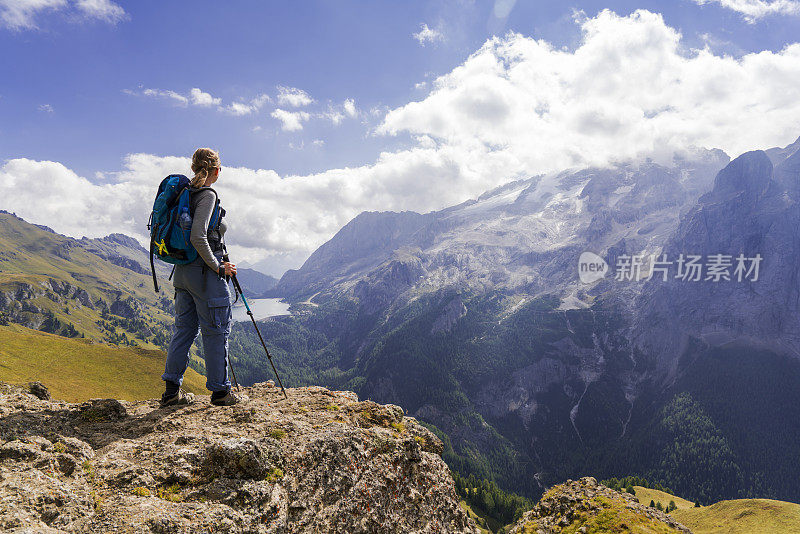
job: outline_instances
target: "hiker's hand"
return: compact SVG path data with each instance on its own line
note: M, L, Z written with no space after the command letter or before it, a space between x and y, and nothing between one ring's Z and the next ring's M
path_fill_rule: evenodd
M236 275L237 271L235 264L228 262L222 262L219 269L219 274L223 276L229 276Z

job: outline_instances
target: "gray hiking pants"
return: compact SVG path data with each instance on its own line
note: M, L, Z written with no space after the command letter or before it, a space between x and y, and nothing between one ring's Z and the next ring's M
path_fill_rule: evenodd
M164 373L161 378L181 385L189 360L189 349L201 331L207 378L206 387L212 392L230 389L227 369L228 363L228 337L231 331L232 317L230 292L225 282L199 258L198 261L187 265L177 265L174 272L175 304L176 311L174 332L169 346Z

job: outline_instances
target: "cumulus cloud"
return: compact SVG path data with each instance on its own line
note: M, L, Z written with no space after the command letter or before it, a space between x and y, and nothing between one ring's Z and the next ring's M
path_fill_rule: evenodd
M75 22L83 20L98 20L114 24L127 18L127 14L121 6L109 0L0 0L0 21L4 26L13 30L37 29L36 18L44 13L57 12L64 14L68 20Z
M54 112L54 108L49 104L42 104L38 106L38 110L47 113L52 113Z
M420 26L420 31L411 35L419 42L420 45L424 46L428 43L433 43L443 41L444 37L441 31L437 29L430 29L427 24L423 23Z
M296 88L282 86L278 86L278 91L277 100L280 105L295 107L303 107L315 102L308 93L300 89Z
M419 136L426 135L450 147L466 150L474 145L489 153L504 154L508 162L505 174L546 172L572 166L602 164L615 160L662 153L666 158L674 150L691 145L721 148L733 155L754 147L773 146L797 137L800 114L800 44L791 44L779 52L764 51L739 57L719 56L707 49L685 51L679 32L665 24L661 15L641 10L623 17L605 9L593 18L579 19L583 38L573 51L557 48L547 42L512 33L503 38L492 38L453 71L437 79L427 97L388 112L377 132L390 135L404 132Z
M221 104L221 98L214 98L211 94L204 92L198 88L191 88L189 95L189 101L194 105L202 107L208 107Z
M694 2L700 5L715 3L721 6L735 11L741 14L747 22L754 23L759 19L769 15L796 15L800 14L800 2L793 0L694 0Z
M281 109L275 109L271 114L272 117L279 120L282 124L282 130L287 131L299 131L303 129L303 122L307 121L311 118L310 114L304 111L298 111L294 112Z
M488 41L453 71L435 80L427 97L386 112L376 134L402 135L415 141L406 148L381 153L371 165L333 169L309 175L283 176L273 171L231 167L227 164L217 188L230 217L229 245L235 258L253 263L281 254L298 263L362 210L413 210L424 212L459 203L507 181L547 172L646 156L668 161L674 152L691 146L718 147L735 156L746 150L789 144L800 134L800 44L791 44L779 52L765 51L737 57L716 55L709 49L686 51L679 32L667 26L661 16L643 10L624 17L607 11L578 21L584 37L572 50L557 48L547 42L513 34ZM34 222L77 237L90 230L98 235L118 231L144 238L153 190L161 178L172 172L189 173L189 159L136 154L129 156L115 179L85 179L59 163L17 159L0 166L0 191L5 207ZM275 110L283 124L300 129L305 119L291 111ZM85 220L99 220L87 230Z

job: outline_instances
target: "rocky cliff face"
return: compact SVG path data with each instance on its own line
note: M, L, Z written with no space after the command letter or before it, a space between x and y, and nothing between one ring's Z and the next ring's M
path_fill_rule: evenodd
M248 399L233 408L213 407L206 396L187 406L159 409L156 401L128 402L108 399L76 404L48 400L46 390L36 387L27 390L2 384L0 388L0 528L5 532L105 532L118 531L147 533L388 532L478 532L459 506L450 472L441 459L442 442L396 406L358 401L353 393L314 388L288 389L288 401L270 384L259 384L244 391Z
M774 152L775 167L765 151L753 151L739 156L717 175L712 190L700 198L697 204L685 217L671 239L664 244L662 252L671 261L682 255L702 255L704 263L711 255L727 255L729 280L709 278L705 271L699 281L685 281L671 276L666 282L657 278L645 284L635 304L636 317L633 335L642 351L650 355L673 376L678 370L679 358L694 341L710 347L732 343L791 354L800 354L800 282L797 275L800 256L797 230L800 225L800 150L780 160ZM745 258L744 267L749 270L752 266L751 258L760 257L757 272L736 274L739 255Z

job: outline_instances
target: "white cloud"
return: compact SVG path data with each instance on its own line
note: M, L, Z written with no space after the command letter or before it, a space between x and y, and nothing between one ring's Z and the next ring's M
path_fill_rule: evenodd
M352 118L356 117L358 115L358 111L356 107L354 99L346 99L343 104L344 113L348 116Z
M347 99L339 106L329 105L328 111L317 114L317 117L326 119L330 121L335 125L340 125L345 118L354 118L358 117L360 113L355 104L354 99Z
M694 0L694 2L700 5L715 3L721 6L735 11L741 14L747 22L753 23L759 19L769 15L796 15L800 14L800 2L793 0Z
M59 12L65 15L67 20L78 22L84 20L98 20L114 24L128 17L122 6L108 0L0 0L0 22L5 26L13 30L37 29L36 18L44 13Z
M125 19L127 15L122 7L109 0L76 0L75 4L76 8L88 18L103 20L110 23L116 23Z
M515 34L491 39L461 65L435 81L433 90L424 99L390 111L378 129L378 133L427 135L464 152L470 147L507 159L504 175L538 173L579 165L604 164L614 160L658 153L666 156L674 150L691 145L722 148L734 156L750 148L774 146L797 137L800 120L800 44L792 44L779 52L763 51L736 58L716 55L708 49L685 51L678 31L666 25L661 15L641 10L624 17L607 10L579 22L584 36L573 51L558 49L549 43Z
M424 23L420 25L420 31L411 35L418 41L420 45L424 46L428 43L433 43L443 41L444 37L441 30L429 28L427 24Z
M414 142L409 148L381 153L372 164L298 176L282 176L273 171L231 167L226 165L217 188L228 212L230 248L235 259L255 263L266 258L290 258L297 263L363 210L414 210L422 212L453 205L513 179L575 166L602 165L618 160L647 156L662 160L688 146L720 147L734 157L745 150L788 144L800 134L800 44L793 44L778 52L766 51L735 57L716 55L708 49L685 51L679 33L666 25L660 16L643 10L624 17L606 11L580 22L584 37L574 50L560 50L547 42L514 34L490 40L453 71L437 79L426 98L389 111L378 131L384 134L406 133ZM115 180L93 183L58 163L17 159L0 166L0 195L6 209L63 233L79 236L90 230L98 236L117 231L143 238L153 192L160 178L172 172L189 173L189 159L136 154L129 156ZM301 128L305 119L291 111L277 110L280 122ZM99 221L87 229L84 220Z
M278 86L278 93L277 100L280 105L296 107L302 107L315 102L308 93L300 89L296 88L282 86Z
M156 98L165 98L171 100L175 103L182 106L188 106L190 101L189 97L183 95L171 90L165 90L146 88L141 92L145 96ZM130 95L134 93L129 91Z
M37 28L34 20L37 14L43 12L56 10L64 8L67 4L66 0L0 0L0 18L5 26L16 30Z
M49 104L43 104L38 106L38 110L47 113L53 113L54 111L53 107Z
M198 88L191 88L189 95L189 99L192 104L197 106L204 107L209 107L215 105L220 105L221 101L221 98L214 98L211 94L204 92Z
M218 110L235 116L242 116L257 112L266 104L271 101L270 97L265 94L261 94L248 101L239 101L224 105L221 98L212 96L210 93L205 92L198 88L193 88L186 94L182 94L172 90L167 90L146 88L141 91L142 95L155 98L164 98L172 101L176 104L185 107L190 105L200 107L209 107L216 106ZM130 95L136 95L140 93L134 91L125 89L123 92Z
M234 102L226 106L222 106L220 110L236 116L243 116L258 112L263 106L271 101L270 97L265 94L261 94L247 102Z
M343 113L331 107L328 111L319 115L319 116L327 119L331 121L334 125L338 125L342 122L345 117Z
M278 119L282 124L282 130L287 131L299 131L303 129L302 123L310 119L311 115L309 113L302 111L293 112L281 109L275 109L271 114L272 117Z

